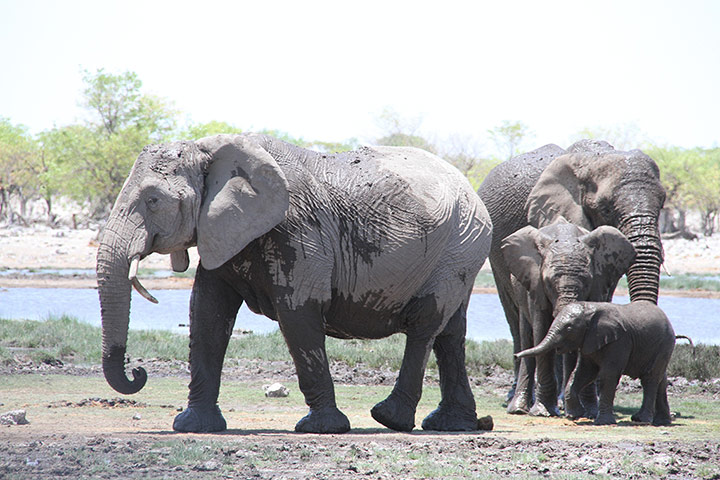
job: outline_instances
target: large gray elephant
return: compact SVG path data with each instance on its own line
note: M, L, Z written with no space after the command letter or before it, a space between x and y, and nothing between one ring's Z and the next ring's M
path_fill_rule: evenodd
M227 426L217 404L223 359L239 307L244 300L250 309L277 321L288 345L309 412L295 427L298 432L346 432L350 427L347 417L337 408L325 348L325 334L341 338L382 338L401 331L407 338L401 369L391 394L371 410L378 422L396 430L411 431L429 354L433 348L439 365L442 400L437 409L424 419L423 428L437 430L477 430L475 405L465 369L466 310L475 277L490 249L491 225L487 211L463 175L444 160L416 148L379 147L332 155L305 150L262 134L225 135L146 147L138 157L108 219L99 245L97 271L103 328L103 370L109 385L125 395L141 390L148 376L142 368L133 369L133 381L127 378L124 367L128 327L131 284L147 298L152 298L135 277L138 261L153 252L169 254L175 271L188 268L187 248L197 245L200 259L191 296L190 315L190 380L188 407L173 421L175 431L223 431Z
M613 406L615 393L620 378L623 374L640 379L643 390L642 408L630 418L636 422L667 425L672 422L666 393L667 381L666 372L675 344L675 334L667 317L661 309L651 302L641 300L624 305L620 305L604 302L582 302L571 304L562 309L553 322L546 336L537 347L517 353L518 357L537 355L553 350L563 353L579 350L580 360L569 389L566 393L566 412L569 417L576 418L580 416L579 392L597 378L600 388L599 410L594 421L596 425L614 424Z
M663 261L663 251L658 228L658 218L665 199L665 191L660 181L658 167L651 158L638 150L618 151L605 141L583 140L574 144L566 150L551 144L513 158L500 164L491 171L480 186L478 193L486 206L493 223L493 239L489 257L499 296L513 337L515 353L520 350L519 311L513 292L510 271L501 250L501 243L504 238L527 225L532 225L538 228L552 223L557 217L562 216L572 223L588 230L604 225L615 226L628 238L635 248L637 256L627 273L631 301L644 299L657 303L660 265Z
M602 301L612 295L618 281L635 259L635 249L626 237L616 228L608 226L599 227L591 232L569 223L561 216L555 223L538 229L532 226L526 226L502 240L501 248L506 263L518 285L515 286L515 300L519 308L521 349L525 350L538 344L545 336L555 316L566 305L579 301ZM528 413L541 416L558 416L555 356L552 350L540 355L521 359L514 395L507 407L508 413ZM590 392L586 401L589 415L595 416L596 410L594 392ZM565 379L575 366L571 359L567 360ZM537 370L537 385L533 384Z

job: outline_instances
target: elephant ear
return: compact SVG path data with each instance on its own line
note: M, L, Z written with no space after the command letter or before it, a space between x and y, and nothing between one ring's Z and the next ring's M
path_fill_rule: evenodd
M545 294L542 278L543 249L551 239L532 226L526 226L505 238L501 243L501 250L511 273L529 293L532 300L541 308L550 307Z
M618 340L627 333L625 326L619 319L619 315L616 308L604 308L590 307L592 311L586 311L585 315L590 315L588 325L581 349L582 355L588 355L598 351L605 346Z
M589 299L600 301L611 301L613 293L618 282L635 260L636 256L636 250L629 240L615 227L607 226L602 226L579 238L592 250L592 259L593 277Z
M558 216L564 216L569 222L590 230L592 227L590 219L584 214L582 200L583 190L582 179L578 176L579 172L577 168L581 154L576 153L559 156L546 167L531 191L526 204L526 209L528 213L528 222L538 228L552 224Z
M288 184L284 174L272 156L247 135L218 135L197 140L199 150L209 156L205 184L205 194L200 209L197 225L197 246L202 265L207 269L217 268L235 256L253 240L266 233L284 220L289 204Z

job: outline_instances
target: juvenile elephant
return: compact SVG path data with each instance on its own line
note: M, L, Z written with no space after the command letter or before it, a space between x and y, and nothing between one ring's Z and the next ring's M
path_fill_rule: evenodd
M350 427L347 417L337 408L325 348L325 334L340 338L382 338L401 331L407 338L401 369L392 393L371 410L378 422L396 430L412 430L429 350L434 349L439 366L442 402L423 422L423 428L438 430L477 430L474 400L463 364L467 306L475 276L488 255L492 228L485 208L463 175L448 163L420 149L379 147L332 155L305 150L262 134L217 135L200 140L148 146L140 153L110 215L98 248L97 273L103 325L103 371L110 386L124 394L136 393L144 386L147 376L142 368L133 369L133 381L126 377L124 367L129 314L131 284L147 298L152 298L136 278L138 261L153 252L170 254L174 270L188 269L187 248L196 245L200 256L190 304L190 381L188 407L173 421L175 431L223 431L227 425L217 405L223 359L238 310L244 300L250 309L277 321L293 358L309 412L294 428L301 432L346 432Z
M611 297L619 279L634 260L636 255L634 247L618 229L607 226L599 227L591 232L572 224L560 217L554 224L537 229L531 226L524 227L502 241L501 248L505 261L517 284L514 290L515 300L519 308L519 324L521 349L527 349L538 344L545 336L554 318L563 307L571 303L584 300L605 301ZM526 413L543 416L558 416L554 351L550 350L536 358L526 357L521 360L515 392L507 408L508 413ZM587 401L589 412L594 418L596 400L592 391L587 397L593 397ZM533 394L535 373L537 361L537 386L533 405ZM566 377L575 366L574 362L568 361Z
M520 351L519 308L516 302L509 269L501 250L501 243L504 238L529 224L539 228L553 223L557 217L562 216L572 223L590 230L605 225L617 227L636 248L637 256L627 273L631 301L643 299L657 303L660 266L663 260L663 251L658 228L658 219L665 197L665 191L660 181L659 170L654 161L639 150L618 151L605 141L581 140L565 150L556 145L551 144L513 158L498 165L485 178L478 192L487 208L493 223L493 239L489 257L498 292L513 339L515 352Z
M597 379L600 387L599 411L594 421L596 425L614 424L613 406L615 393L620 378L623 374L640 379L643 390L642 408L631 417L633 421L658 425L669 425L671 420L666 390L667 384L666 370L674 349L675 335L672 326L663 311L652 302L642 300L624 305L620 305L604 302L581 302L567 305L554 320L546 336L538 346L518 353L518 357L540 355L555 349L562 354L579 349L580 360L569 389L566 393L566 414L572 418L577 418L580 407L578 396L582 388Z

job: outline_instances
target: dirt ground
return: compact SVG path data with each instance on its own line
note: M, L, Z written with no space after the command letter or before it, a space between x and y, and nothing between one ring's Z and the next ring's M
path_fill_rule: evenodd
M364 405L359 412L345 410L354 426L350 433L339 435L295 434L291 426L307 410L297 392L281 407L248 401L233 403L235 384L244 389L257 388L270 377L298 392L291 362L242 361L224 368L223 389L231 389L221 403L230 429L220 434L180 434L170 431L172 419L182 407L188 376L185 363L148 360L143 364L151 376L147 387L159 389L137 397L93 396L89 392L112 392L104 384L99 366L18 363L0 368L0 378L24 379L19 387L12 381L11 394L30 399L39 394L37 402L27 400L29 425L0 426L0 478L143 478L363 479L478 478L666 478L671 479L720 478L720 428L711 424L702 438L686 438L685 427L700 421L677 412L674 427L637 426L628 421L631 412L620 409L618 426L594 427L587 421L574 422L564 419L545 419L505 414L500 403L512 380L508 371L489 372L488 377L471 379L481 414L492 413L494 430L463 433L425 432L417 428L411 433L393 432L372 421ZM338 404L347 403L348 389L352 398L386 394L395 378L395 372L334 364L332 374L340 390ZM689 396L699 402L720 402L720 380L699 385L682 379L671 379L670 402ZM640 388L636 382L624 381L618 395L637 395ZM418 420L435 404L432 397L418 409ZM437 378L427 377L425 391L437 389ZM0 389L0 413L4 412L3 397ZM170 394L164 390L166 384L173 385Z

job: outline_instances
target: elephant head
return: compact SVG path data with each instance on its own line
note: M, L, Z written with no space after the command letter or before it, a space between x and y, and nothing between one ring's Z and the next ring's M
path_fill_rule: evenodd
M659 169L652 159L637 149L628 152L618 151L605 142L585 141L576 143L570 147L567 153L554 159L543 172L531 192L527 202L528 220L530 224L539 227L550 224L559 216L563 216L572 223L590 229L604 225L615 226L628 238L635 248L638 256L627 272L631 300L647 300L657 303L659 283L659 270L663 260L663 251L658 228L658 217L665 199L665 191L660 181Z
M552 224L539 229L528 225L502 240L501 249L510 271L529 293L536 306L543 310L552 310L554 315L570 303L583 300L609 300L619 279L625 272L636 256L634 247L617 228L607 226L599 227L591 232L570 223L561 217Z
M118 197L101 236L97 259L97 273L103 332L103 369L106 380L118 392L128 394L137 392L144 386L147 376L143 368L133 369L133 381L126 377L124 368L132 284L145 298L155 301L137 279L137 265L141 259L154 252L171 255L171 263L174 270L183 271L189 267L188 247L197 246L202 266L207 269L215 269L237 254L253 240L266 233L283 220L289 205L288 185L284 174L272 156L261 146L264 137L252 135L218 135L193 142L187 141L145 147L138 157Z
M581 302L568 305L561 310L554 320L542 341L535 347L519 352L515 356L520 358L524 357L541 355L554 350L562 354L578 350L585 355L589 355L627 334L627 330L622 322L618 320L617 315L613 315L612 310L598 308L590 302Z

